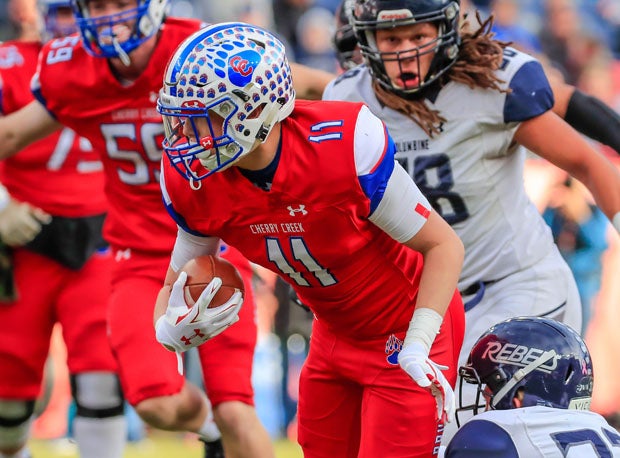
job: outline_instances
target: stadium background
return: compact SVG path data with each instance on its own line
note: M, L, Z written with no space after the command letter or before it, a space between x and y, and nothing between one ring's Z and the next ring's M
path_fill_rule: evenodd
M498 37L535 54L566 81L599 98L620 113L620 0L480 0L475 2L461 1L462 9L473 12L478 9L484 18L492 10L496 18L495 29ZM258 413L274 440L277 458L294 458L303 456L296 443L294 415L297 385L296 378L307 348L310 316L291 301L283 285L267 272L257 269L255 280L258 301L259 339L255 362L254 380ZM335 12L340 0L228 0L224 2L209 0L171 0L171 15L198 17L210 22L238 20L259 24L276 31L287 44L290 59L318 68L338 73L338 66L330 40L335 28ZM587 293L589 323L584 332L593 357L596 376L593 410L605 415L612 424L619 425L620 395L619 357L615 349L620 347L620 334L616 330L620 317L620 285L616 280L620 271L620 241L609 225L604 229L606 244L583 253L586 264L596 267L585 276L576 275ZM62 340L56 335L53 342L50 363L49 405L34 425L32 451L37 458L77 457L76 447L71 441L71 407ZM202 454L201 444L192 436L148 430L132 411L128 410L130 441L125 458L185 456L199 458ZM555 197L559 184L565 181L564 176L541 160L531 159L527 165L526 186L542 212ZM6 8L7 0L0 0L0 39L10 39L14 32L7 19ZM197 381L195 362L191 354L188 358L188 376ZM590 200L579 186L568 198ZM619 157L615 151L601 147L612 158Z

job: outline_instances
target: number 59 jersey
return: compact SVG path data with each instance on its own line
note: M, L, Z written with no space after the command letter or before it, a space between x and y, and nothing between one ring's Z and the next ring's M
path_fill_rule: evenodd
M146 68L135 81L124 84L115 77L106 59L89 55L76 35L54 40L46 44L40 54L38 72L33 79L32 90L37 98L57 120L88 139L102 158L106 177L106 192L110 206L104 229L104 236L112 245L168 255L176 234L176 227L166 213L162 203L159 182L160 163L164 133L161 118L155 107L167 62L179 43L203 24L199 21L169 18L164 23L154 51Z
M398 159L436 210L450 223L465 245L466 251L459 287L462 291L479 280L488 281L497 280L533 265L548 254L554 245L550 231L525 192L523 181L524 150L513 142L513 135L521 122L548 111L553 106L553 95L540 64L530 56L509 48L505 50L503 65L496 73L509 93L489 89L473 88L451 81L437 91L428 94L425 102L430 109L438 111L445 121L441 126L441 132L431 137L407 116L380 103L372 90L372 79L366 66L355 67L330 83L324 94L323 99L365 101L373 113L386 123L396 144Z

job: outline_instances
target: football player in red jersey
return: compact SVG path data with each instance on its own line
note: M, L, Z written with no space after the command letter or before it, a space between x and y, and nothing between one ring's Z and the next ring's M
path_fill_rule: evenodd
M7 141L0 149L2 158L14 154L26 145L64 126L70 127L88 139L102 155L106 177L106 189L110 207L103 232L113 251L112 291L108 311L109 337L118 362L123 392L140 416L151 425L162 429L195 431L206 441L217 439L220 433L213 423L213 414L221 432L227 456L272 457L273 453L268 435L258 420L253 405L251 370L256 334L251 286L246 285L246 305L241 312L239 331L213 340L212 344L200 350L207 391L214 410L202 392L178 374L174 356L157 344L151 324L154 302L168 265L168 255L175 238L176 226L166 215L159 186L159 167L163 134L161 119L154 106L167 59L181 40L204 25L197 21L164 17L168 0L78 0L73 4L81 34L51 41L41 52L38 72L32 83L37 99L19 111L1 120L0 135ZM319 85L318 94L329 76L310 80Z
M103 160L109 209L103 235L112 247L114 259L111 299L108 308L109 337L118 365L124 396L148 424L161 429L195 431L209 442L221 434L227 456L272 457L273 451L267 432L258 420L253 404L251 373L256 334L252 299L248 295L252 285L246 284L246 305L240 312L240 322L235 331L219 337L200 350L208 401L201 391L178 374L175 356L157 344L152 327L153 305L169 262L169 254L178 229L166 214L159 185L161 142L164 136L161 118L155 107L166 62L181 41L205 25L196 20L165 17L168 0L72 0L80 34L47 43L40 54L38 71L31 86L37 99L19 111L0 120L0 158L11 156L25 145L63 126L70 127L90 141ZM331 75L314 72L305 78L311 85L305 90L318 94Z
M116 373L116 365L106 334L106 309L109 298L112 257L100 233L108 203L104 195L104 178L101 161L87 141L66 128L24 148L19 155L0 163L0 180L6 188L4 204L0 201L0 237L4 243L11 246L16 297L0 299L0 457L28 457L27 445L35 400L39 394L53 326L60 322L66 346L72 393L77 409L74 424L74 435L82 458L98 458L104 449L108 458L121 458L126 436L122 397ZM33 101L29 83L36 70L38 52L43 47L36 0L11 0L8 5L21 34L16 39L0 44L0 112L6 116ZM41 0L48 34L59 37L77 31L69 0Z
M239 249L249 260L281 275L315 315L309 355L301 374L298 413L298 435L305 457L429 457L437 453L445 421L453 419L456 366L464 331L464 309L456 286L463 258L463 245L448 224L435 212L404 169L394 159L395 146L383 123L362 104L343 102L297 101L283 45L268 31L243 23L226 23L200 30L184 41L170 59L158 103L166 133L161 180L164 202L179 228L168 273L156 305L155 322L157 340L179 352L237 331L238 300L209 309L209 301L221 283L214 278L194 305L200 312L183 319L188 310L182 292L188 275L178 269L192 256L214 253L220 240Z

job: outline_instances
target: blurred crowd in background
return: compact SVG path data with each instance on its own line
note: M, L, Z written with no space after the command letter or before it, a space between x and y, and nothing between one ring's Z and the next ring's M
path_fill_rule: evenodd
M617 358L612 349L620 347L620 337L613 326L620 321L618 273L620 269L620 250L618 238L581 185L539 160L532 160L528 166L527 187L553 231L556 241L576 276L584 307L584 332L594 358L597 379L593 409L615 421L620 410L620 393ZM461 0L461 8L467 12L469 21L475 25L477 11L483 19L493 13L496 37L538 57L547 67L548 73L578 87L583 91L599 98L620 113L620 0ZM268 272L257 269L255 279L259 312L259 344L257 348L254 379L258 414L273 438L294 436L296 380L307 349L311 315L291 299L286 285ZM171 0L172 15L199 18L209 22L234 21L239 20L260 25L276 32L287 45L290 60L335 73L340 72L332 42L340 0ZM68 427L44 416L39 420L38 433L39 437L65 435ZM7 19L6 0L0 0L0 40L9 39L14 32ZM57 408L62 412L70 401L68 388L62 382L55 387ZM146 434L136 416L132 439L138 440ZM62 359L61 339L54 346ZM56 369L56 376L62 380L62 363ZM606 150L611 158L618 157L614 151ZM193 377L190 360L188 377Z

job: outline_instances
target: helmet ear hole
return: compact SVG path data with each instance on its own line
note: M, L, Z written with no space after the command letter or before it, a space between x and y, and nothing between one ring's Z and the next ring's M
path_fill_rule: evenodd
M263 111L266 105L267 104L263 103L258 106L250 113L248 114L247 119L255 119L259 117Z

